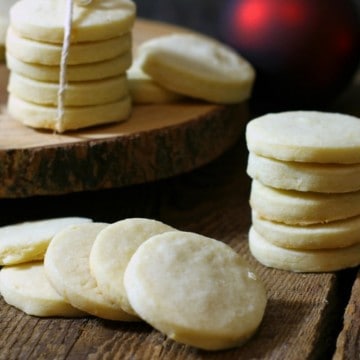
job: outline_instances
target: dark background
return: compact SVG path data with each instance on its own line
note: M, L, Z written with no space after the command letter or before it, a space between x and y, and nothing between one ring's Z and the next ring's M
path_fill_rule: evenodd
M221 16L224 5L230 0L152 0L134 0L137 6L137 16L145 18L159 20L187 27L219 38L221 23ZM353 0L357 5L360 11L360 0Z
M223 0L156 0L152 1L146 0L135 0L137 7L137 13L139 17L149 18L150 19L159 20L183 26L211 35L218 38L219 30L219 15L224 4Z

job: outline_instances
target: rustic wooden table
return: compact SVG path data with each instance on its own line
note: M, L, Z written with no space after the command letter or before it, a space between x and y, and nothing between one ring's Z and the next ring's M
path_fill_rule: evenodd
M360 358L360 269L350 269L333 273L309 274L298 274L266 268L253 259L249 252L247 238L250 222L250 210L248 202L250 181L245 172L247 153L243 132L235 144L217 159L195 170L167 179L115 189L59 195L0 200L0 214L1 224L46 217L75 215L92 217L96 221L114 221L127 217L149 217L157 219L183 230L192 231L218 239L227 243L247 259L264 282L268 293L269 300L265 316L257 333L250 341L240 348L213 353L199 350L176 343L144 323L129 323L113 322L91 317L80 319L46 319L29 316L10 306L0 299L0 359L139 359L282 359L300 360L309 359L340 359L355 360ZM329 110L349 113L360 116L360 82L355 82L354 86Z

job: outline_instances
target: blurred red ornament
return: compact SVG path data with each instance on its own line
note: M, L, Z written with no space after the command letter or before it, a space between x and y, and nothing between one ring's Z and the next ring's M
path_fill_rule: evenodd
M350 82L359 64L360 58L360 24L359 9L352 0L231 0L226 2L226 6L221 24L221 35L224 41L233 47L253 64L257 71L257 78L254 91L253 98L264 102L273 107L301 108L314 108L323 106L328 104L338 96Z

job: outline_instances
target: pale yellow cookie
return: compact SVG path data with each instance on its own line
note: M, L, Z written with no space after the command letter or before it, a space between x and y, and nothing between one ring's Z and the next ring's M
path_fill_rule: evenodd
M289 271L300 272L330 272L358 266L360 263L360 243L348 247L336 249L320 250L302 250L288 249L277 246L268 241L262 236L257 233L252 227L249 233L249 245L252 255L261 263L266 266Z
M260 217L253 210L252 219L252 224L256 232L270 242L277 246L302 250L313 249L311 250L338 248L345 247L360 243L360 216L353 217L343 220L334 221L322 224L315 224L306 226L288 225L284 223L270 221Z
M64 94L64 106L90 106L101 105L115 102L120 100L129 95L126 76L121 75L114 77L101 80L81 82L69 83L66 86L66 90ZM46 82L31 79L13 72L11 72L9 77L8 88L9 92L22 100L41 105L57 106L58 100L59 84L54 82Z
M90 251L98 233L105 228L109 224L101 223L89 223L70 227L58 233L53 239L49 246L44 258L45 273L52 285L60 295L73 306L92 315L111 320L133 321L135 317L126 313L113 303L109 301L103 296L90 272L89 261Z
M45 252L53 236L59 231L73 224L88 223L92 221L91 219L82 217L64 217L62 218L45 219L41 220L18 223L6 226L0 227L0 265L11 265L43 259Z
M155 82L152 78L142 71L141 66L141 61L137 58L127 72L128 83L129 89L133 103L138 104L153 104L166 103L178 101L183 97L181 95L165 88L159 84Z
M71 39L73 43L101 40L117 37L127 32L134 24L136 13L136 8L135 3L129 0L92 0L87 6L81 6L78 1L74 1L72 24L73 29ZM21 0L10 10L10 21L12 26L24 37L39 41L59 43L63 43L66 9L67 1L61 0Z
M75 317L84 316L85 313L73 307L60 296L54 289L45 275L43 264L42 262L33 262L14 266L3 267L0 272L0 292L6 303L15 307L30 315L42 317Z
M258 155L286 161L295 161L321 163L329 163L360 164L360 119L353 116L337 113L331 113L311 111L290 111L279 113L267 114L252 120L248 124L246 130L246 138L248 149Z
M12 117L25 125L36 128L55 130L60 132L70 130L74 130L96 125L124 121L130 117L132 109L131 99L130 96L125 97L117 102L94 106L70 107L65 107L62 122L62 127L59 129L58 112L56 107L38 105L20 99L12 94L10 94L8 100L7 108L9 113Z
M269 220L292 224L305 225L319 223L326 223L332 221L344 219L360 215L360 191L348 193L331 194L277 189L264 185L253 179L250 197L250 205L260 216Z
M255 72L252 66L234 50L215 40L201 35L184 33L175 33L148 40L139 46L138 53L142 60L142 69L158 83L168 89L180 94L216 103L237 103L246 100L250 97L255 77Z
M140 316L154 327L176 341L207 350L218 350L241 345L253 335L263 318L267 300L266 292L262 283L255 275L241 256L224 243L198 234L177 231L173 231L154 236L140 245L131 259L125 272L124 284L131 305Z
M76 82L100 80L124 74L131 65L132 60L132 56L130 52L126 52L126 53L111 59L99 62L84 64L67 66L66 71L66 77L68 82ZM11 71L35 80L50 82L59 82L60 72L60 65L44 65L33 63L27 63L16 58L8 52L6 54L6 65Z
M130 32L121 36L101 41L94 41L86 43L79 43L72 45L69 49L69 53L67 63L69 65L87 64L112 59L121 55L131 52L132 41ZM19 60L29 63L48 65L59 65L61 62L62 44L53 44L45 42L40 42L25 38L20 36L10 27L7 33L6 44L6 51Z
M360 164L328 164L310 163L282 161L257 155L251 151L248 158L247 172L250 177L259 181L264 184L275 188L302 191L309 191L329 193L351 192L360 190Z
M158 234L175 229L161 222L155 220L138 218L131 218L122 220L108 226L99 233L93 245L90 255L90 269L97 282L98 286L101 290L104 296L114 303L117 303L124 310L129 313L136 315L129 303L123 284L123 278L128 262L138 247L142 243L152 236Z

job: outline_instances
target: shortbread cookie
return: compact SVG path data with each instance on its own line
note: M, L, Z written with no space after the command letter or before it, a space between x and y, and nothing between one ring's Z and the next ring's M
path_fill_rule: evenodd
M98 286L104 295L111 301L120 305L122 309L127 312L135 315L134 311L130 305L123 285L123 278L125 270L130 259L140 244L141 244L153 235L160 234L164 232L173 230L175 229L161 222L154 220L138 218L132 218L119 221L108 226L99 233L93 245L90 256L90 269L97 282Z
M168 89L180 94L217 103L236 103L244 101L250 97L255 77L255 72L252 66L236 52L218 41L201 35L184 33L177 33L155 38L147 41L139 46L138 53L142 60L142 69L158 83Z
M360 164L325 164L282 161L257 155L254 153L250 152L248 157L247 172L250 177L259 181L264 184L275 188L302 191L309 191L329 193L335 193L356 191L360 190Z
M11 265L43 259L45 252L53 236L59 231L71 225L83 223L88 223L92 221L91 219L83 217L65 217L63 218L56 218L25 222L1 227L0 230L0 265Z
M155 82L152 78L142 71L141 64L139 60L135 60L132 65L127 72L129 90L134 104L147 104L166 103L178 101L183 97L181 95L165 88L159 84Z
M109 224L101 223L90 223L70 227L56 234L49 246L44 259L45 272L51 284L60 295L73 306L92 315L111 320L115 320L130 321L136 318L128 314L122 310L115 304L109 301L103 296L90 272L89 259L91 248L99 232L105 228Z
M0 292L6 303L15 307L30 315L42 317L75 317L84 316L85 313L73 307L60 296L54 289L45 275L43 264L42 262L33 262L14 266L3 267L0 272Z
M289 225L283 223L270 221L260 217L253 211L252 218L252 223L253 227L258 234L266 238L266 240L277 246L302 250L311 250L326 249L346 247L360 243L360 216L352 217L347 219L321 224L317 224L305 226Z
M64 106L82 106L101 105L115 102L120 100L129 95L126 76L122 75L110 78L101 80L72 83L67 84L64 96ZM34 80L11 71L8 84L8 92L21 99L33 103L43 105L57 106L58 102L59 83Z
M248 124L246 130L246 138L248 149L258 155L286 161L295 161L321 163L340 163L349 164L351 163L360 164L360 119L356 117L348 115L336 113L330 113L311 111L290 111L281 113L267 114L252 120Z
M73 10L71 42L76 43L108 39L117 37L129 31L135 21L136 9L134 2L127 0L94 0L85 6L81 6L78 1L74 1L74 6ZM12 7L10 14L10 20L11 24L21 36L39 41L58 43L62 43L64 36L64 27L67 1L59 0L22 0Z
M222 242L196 234L179 231L173 231L154 236L140 245L131 259L125 272L124 283L129 300L135 311L146 321L157 329L176 341L207 350L216 350L239 346L251 337L258 327L263 317L267 300L265 289L262 283L249 268L245 261L233 250Z
M277 246L268 241L262 236L257 233L252 227L249 233L249 245L252 255L261 263L266 266L289 271L300 272L326 272L335 271L358 266L360 263L360 243L344 248L324 250L302 250L288 249Z
M131 51L132 42L130 33L127 33L122 36L101 41L94 41L86 43L73 44L69 49L69 53L67 61L68 65L86 64L108 60L125 54ZM48 65L59 65L61 61L62 44L53 44L44 42L40 42L25 38L20 36L10 27L7 33L6 44L6 51L16 58L24 62Z
M132 61L132 56L130 52L126 52L126 53L111 59L99 62L84 64L67 66L66 71L66 78L69 83L74 82L91 81L100 80L124 74L131 65ZM44 65L33 63L26 63L14 57L8 52L6 54L6 65L11 71L26 77L36 80L50 82L59 82L60 70L60 65Z
M61 132L63 131L80 129L86 127L115 122L126 121L130 116L132 109L130 95L116 102L112 103L94 106L70 107L65 108L61 124L62 128L59 128L58 111L56 107L44 106L35 104L22 100L10 93L8 100L8 112L13 118L30 127L54 130Z
M277 189L266 186L253 179L250 197L250 206L262 217L269 220L292 224L305 225L309 224L322 223L349 218L355 216L360 215L360 191L348 193L331 194Z

